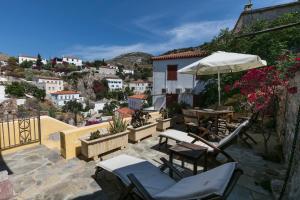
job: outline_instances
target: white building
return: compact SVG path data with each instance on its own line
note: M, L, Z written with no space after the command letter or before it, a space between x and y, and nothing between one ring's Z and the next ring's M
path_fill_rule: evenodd
M108 85L109 89L112 90L119 90L117 89L121 90L123 87L123 80L119 78L106 78Z
M54 103L59 106L64 106L68 101L75 100L81 102L83 102L83 98L81 96L80 98L80 93L76 91L58 91L50 94L53 102Z
M18 58L18 63L20 64L24 62L25 61L29 62L30 61L34 63L32 64L36 64L37 58L37 57L30 56L20 55ZM45 64L47 64L47 60L46 59L42 59L42 63Z
M142 109L144 104L147 103L147 95L141 94L137 94L139 95L133 95L128 97L128 106L130 109L137 110Z
M158 110L162 107L170 106L175 102L184 102L192 106L196 106L197 101L199 102L198 95L193 95L198 93L198 90L203 90L203 87L195 87L198 85L198 81L194 75L185 74L181 74L176 71L208 55L203 51L187 51L189 52L174 53L172 54L154 57L152 58L153 62L153 88L152 92L153 98L153 104L155 109ZM203 84L201 81L199 83Z
M148 90L152 91L152 82L148 81L140 80L136 80L138 81L133 81L129 83L129 88L134 91L133 92L137 94L141 94Z
M133 75L134 74L134 70L130 69L123 69L124 74L132 74Z
M107 76L111 76L116 74L117 70L118 69L107 66L101 66L100 68L99 66L98 72L100 75Z
M82 65L82 60L78 58L69 56L63 56L62 58L62 62L65 62L70 64L74 64L76 66L82 66L83 64Z
M55 92L64 90L64 83L62 79L54 77L37 77L33 79L34 83L41 89L43 89L47 92L45 93L48 94Z

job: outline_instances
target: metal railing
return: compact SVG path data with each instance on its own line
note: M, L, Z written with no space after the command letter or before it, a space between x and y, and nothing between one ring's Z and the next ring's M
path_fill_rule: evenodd
M41 142L41 131L40 112L36 112L26 113L25 112L17 113L1 113L0 116L0 151L9 149L25 145L34 143Z

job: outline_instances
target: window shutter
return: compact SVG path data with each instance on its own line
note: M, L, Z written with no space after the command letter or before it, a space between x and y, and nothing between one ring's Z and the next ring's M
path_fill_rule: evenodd
M177 65L168 65L167 68L167 80L177 80Z

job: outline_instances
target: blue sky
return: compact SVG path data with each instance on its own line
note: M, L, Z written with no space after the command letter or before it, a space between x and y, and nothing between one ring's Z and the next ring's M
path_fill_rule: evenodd
M68 55L78 56L85 60L102 59L108 59L123 53L138 51L143 51L156 55L175 48L195 46L211 40L222 28L233 27L247 0L140 0L1 0L0 17L0 51L15 56L20 54L35 55L39 52L43 57L47 58L55 56ZM294 1L292 0L253 0L254 8Z

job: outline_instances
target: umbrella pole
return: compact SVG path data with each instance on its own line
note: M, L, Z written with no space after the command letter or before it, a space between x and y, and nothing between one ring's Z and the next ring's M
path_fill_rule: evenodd
M218 70L218 104L220 107L221 103L221 95L220 97L221 92L220 79L220 73Z

